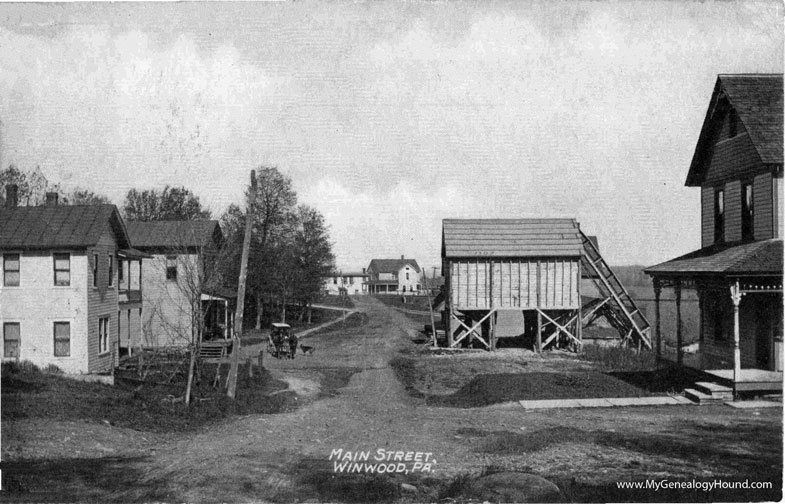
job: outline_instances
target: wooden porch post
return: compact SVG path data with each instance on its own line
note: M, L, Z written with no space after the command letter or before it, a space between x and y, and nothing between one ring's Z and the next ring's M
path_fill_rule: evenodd
M681 365L683 362L683 341L681 307L681 282L677 280L674 287L675 288L676 310L676 328L677 350L677 363Z
M734 308L734 371L733 373L734 397L736 392L736 386L741 376L740 340L739 307L742 295L738 280L730 286L731 296Z
M660 305L661 289L661 284L659 280L655 278L653 281L655 298L655 325L656 347L656 353L658 361L662 358L662 348L661 325Z
M536 341L536 351L540 354L542 351L542 338L541 334L542 322L542 316L539 310L537 310L537 318Z

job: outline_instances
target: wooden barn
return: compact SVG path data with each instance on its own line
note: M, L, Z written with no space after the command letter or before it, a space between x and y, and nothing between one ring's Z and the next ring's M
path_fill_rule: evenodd
M582 345L582 323L602 309L623 337L649 347L648 324L624 288L601 257L594 242L582 233L577 222L572 219L504 219L478 220L444 219L443 224L442 249L442 270L445 277L445 304L443 317L447 347L479 346L493 351L502 338L518 338L539 351L551 345L578 348ZM581 279L591 279L603 297L584 308L581 295Z

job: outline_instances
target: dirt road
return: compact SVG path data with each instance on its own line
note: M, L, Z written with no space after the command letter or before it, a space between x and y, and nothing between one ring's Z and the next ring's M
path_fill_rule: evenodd
M188 501L296 500L302 498L303 471L333 471L333 466L329 459L333 450L376 453L378 449L428 453L433 475L456 471L465 464L455 464L456 452L455 439L444 435L443 413L437 414L408 396L388 364L391 357L408 345L413 324L399 314L368 297L356 302L358 311L367 313L370 323L352 334L342 335L340 331L334 334L304 339L305 343L315 347L314 353L306 356L299 353L295 360L278 360L266 355L265 366L276 378L286 381L306 404L293 413L249 417L230 421L156 451L153 463L146 471L145 478L170 487L173 496ZM336 374L354 373L335 397L322 397L322 384ZM467 412L452 412L452 416L464 416ZM469 453L456 458L463 461Z
M311 355L298 354L295 360L277 360L266 354L264 364L274 378L285 381L301 406L289 413L235 417L192 434L153 437L110 426L91 425L91 437L112 448L113 459L94 459L71 462L63 451L58 468L85 467L78 478L69 473L58 480L74 485L71 493L83 501L272 502L368 502L400 496L414 502L438 500L434 491L465 472L475 476L488 469L507 469L534 473L558 482L569 500L654 500L655 494L613 494L616 481L709 478L764 480L778 478L782 470L782 410L737 410L724 406L687 406L559 410L526 412L516 402L477 408L433 407L407 393L389 364L391 359L416 347L411 341L417 328L409 318L369 297L356 299L356 310L368 315L366 325L341 329L340 322L330 332L306 337L302 342L316 349ZM349 475L334 469L338 452L341 459L365 453L372 464L379 453L391 454L394 470L398 471L397 451L406 470L381 477L363 470ZM666 500L727 500L723 495L657 494ZM497 357L478 353L477 369L483 369L481 359L504 359L503 352ZM538 368L535 361L518 363L516 369ZM417 489L402 495L401 483L413 485ZM414 465L417 459L431 463L427 470ZM34 424L19 435L36 436ZM747 500L744 494L733 494L729 500ZM42 475L54 466L41 466ZM30 456L25 450L18 457Z

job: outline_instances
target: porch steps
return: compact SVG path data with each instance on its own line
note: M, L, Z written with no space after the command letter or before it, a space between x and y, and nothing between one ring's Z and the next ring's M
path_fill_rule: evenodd
M726 401L733 399L733 391L729 388L715 383L707 382L697 382L694 388L688 388L684 390L685 396L700 405L715 404L722 404Z
M705 394L711 395L713 397L719 397L725 400L733 400L733 389L713 382L696 382L694 386L697 390Z
M202 361L209 362L220 362L227 354L227 344L223 342L202 342L199 351L199 357Z

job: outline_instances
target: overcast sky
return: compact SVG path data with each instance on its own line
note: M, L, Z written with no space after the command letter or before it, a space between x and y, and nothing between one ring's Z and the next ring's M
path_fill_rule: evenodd
M128 189L186 185L218 215L232 202L240 203L250 170L261 165L277 167L293 179L300 201L320 209L329 223L339 269L358 270L374 258L408 256L428 267L439 263L442 218L575 217L585 232L598 235L602 251L611 264L654 264L699 247L699 191L683 186L717 73L783 72L783 10L781 2L409 2L271 3L0 4L0 166L41 167L45 175L67 187L84 186L107 195L120 205Z

